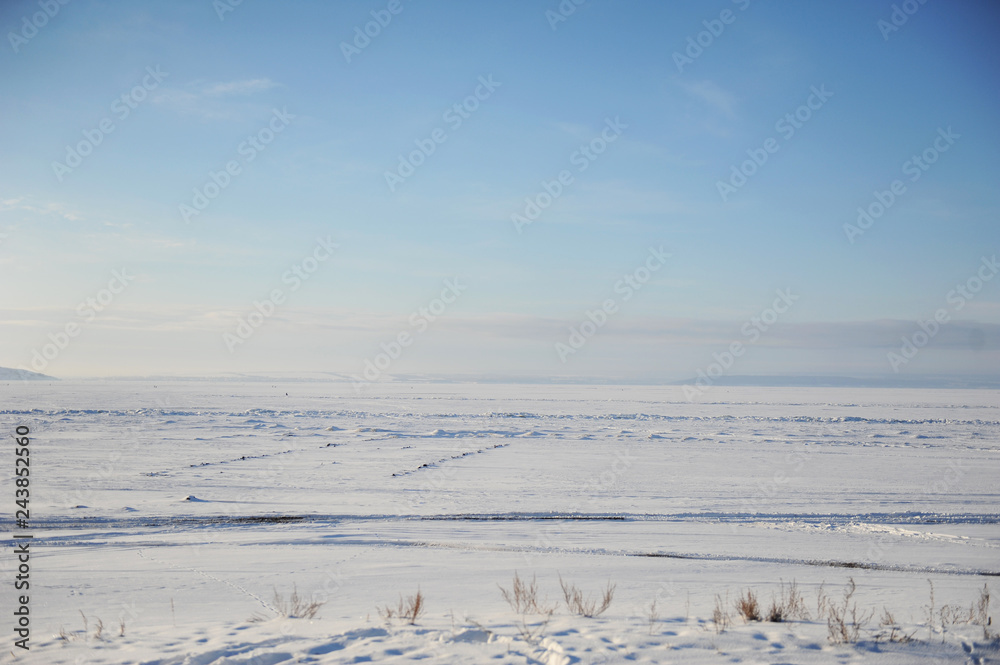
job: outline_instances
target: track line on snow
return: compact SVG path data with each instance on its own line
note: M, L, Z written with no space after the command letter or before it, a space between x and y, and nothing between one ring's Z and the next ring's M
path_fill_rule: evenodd
M254 599L266 609L280 616L280 612L254 593L239 585L197 569L186 566L182 566L159 560L153 557L145 555L142 549L138 549L137 553L139 557L178 570L184 570L198 574L208 579L222 583Z
M511 522L588 521L598 522L615 521L701 523L719 523L752 526L756 523L779 524L791 521L824 526L837 526L863 524L894 525L1000 525L1000 514L992 513L785 513L736 513L714 512L658 513L600 513L506 512L501 513L405 514L370 514L366 515L336 514L261 514L257 515L159 516L116 518L62 518L33 520L33 526L39 530L84 529L97 531L112 529L205 526L221 528L261 524L295 524L388 522L401 521ZM14 525L11 520L0 520L0 530L10 531Z
M727 562L736 561L818 567L847 568L908 573L925 573L970 576L1000 577L1000 571L965 569L956 569L829 560L804 559L695 553L669 552L649 552L630 550L589 549L583 550L510 546L484 546L424 541L386 540L380 542L387 546L498 552L538 554L563 554L677 559ZM347 541L338 543L342 545L361 544L373 545L375 541Z
M392 477L400 477L413 474L425 469L435 468L450 461L484 453L488 451L510 446L512 444L506 443L502 443L475 450L469 450L465 452L438 460L434 462L427 462L412 470L392 473Z

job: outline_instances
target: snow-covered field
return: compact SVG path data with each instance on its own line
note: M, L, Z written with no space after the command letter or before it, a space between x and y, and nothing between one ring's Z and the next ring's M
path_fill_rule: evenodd
M886 663L999 662L1000 650L968 616L985 584L1000 595L1000 392L952 390L713 388L699 404L685 401L679 387L381 384L358 396L346 382L11 382L0 386L0 425L8 436L19 423L31 427L31 650L15 649L10 610L17 564L13 555L14 454L3 482L5 543L2 560L5 637L2 662L55 663L244 664L374 662L486 663ZM749 587L765 606L794 580L810 616L783 623L744 622L733 603ZM873 611L853 644L834 644L817 599L840 604L849 578L855 580L858 617ZM546 625L538 613L522 618L539 635L526 641L498 586L510 588L515 571L557 607ZM564 604L559 577L591 594L616 584L611 608L595 619L573 615ZM414 624L382 618L378 610L420 590L427 610ZM274 591L286 598L293 592L323 604L313 619L281 617ZM878 625L886 608L910 642L888 641L892 628ZM712 619L717 600L732 622L725 630ZM1000 629L998 602L993 600L991 632Z

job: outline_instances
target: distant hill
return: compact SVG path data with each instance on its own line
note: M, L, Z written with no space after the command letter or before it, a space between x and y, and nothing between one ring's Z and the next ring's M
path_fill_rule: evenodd
M0 367L0 381L23 380L33 380L52 381L59 380L54 377L39 373L26 370L16 369L12 368Z
M975 377L963 376L906 375L873 377L821 376L763 376L733 375L714 378L711 385L734 387L843 387L866 388L930 388L995 389L1000 388L1000 378L992 376ZM696 385L697 378L693 377L684 381L673 382L676 385Z

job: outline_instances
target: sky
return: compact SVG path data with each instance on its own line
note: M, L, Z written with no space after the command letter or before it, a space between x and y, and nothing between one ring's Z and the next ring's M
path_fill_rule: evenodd
M556 0L464 3L423 0L352 2L35 0L0 4L0 365L63 377L336 373L363 386L394 377L449 376L473 379L672 382L701 376L700 388L736 374L1000 377L1000 250L999 7L990 1L686 2Z

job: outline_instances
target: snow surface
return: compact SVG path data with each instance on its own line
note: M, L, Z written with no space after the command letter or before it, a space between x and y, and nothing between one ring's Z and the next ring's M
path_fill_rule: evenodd
M985 583L999 593L1000 557L1000 391L982 390L713 388L700 403L688 403L678 387L648 387L428 384L375 384L359 395L346 383L68 382L0 383L0 417L7 432L22 423L31 426L32 650L15 649L10 629L0 663L131 663L191 665L380 662L479 663L1000 663L1000 651L979 625L946 620L976 601ZM559 607L537 639L526 642L497 585L508 587L515 572L538 581L540 592ZM793 579L805 597L809 620L746 623L735 615L733 600L749 587L766 603ZM875 611L856 644L833 644L816 610L818 593L837 601L853 576L859 612ZM562 601L559 576L591 593L617 585L611 609L595 619L571 615ZM420 590L427 612L414 625L382 619L378 610ZM323 604L314 619L280 617L274 591L287 598L292 591ZM4 615L9 618L15 569L9 537L1 558ZM876 640L884 607L893 614L910 643ZM733 621L722 633L711 619L717 595ZM658 619L650 622L647 608L656 600ZM4 531L12 532L11 512L4 511ZM3 492L13 506L11 474Z

